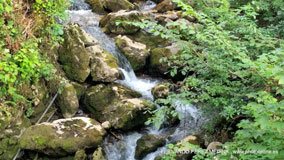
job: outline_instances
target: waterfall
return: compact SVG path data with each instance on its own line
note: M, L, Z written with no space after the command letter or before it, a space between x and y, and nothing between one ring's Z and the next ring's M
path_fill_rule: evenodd
M94 13L90 10L70 10L72 11L68 11L70 19L69 22L76 23L80 25L85 31L96 39L97 39L99 44L106 50L115 56L118 60L120 68L124 76L124 80L118 80L117 82L122 84L140 93L141 93L144 98L152 100L153 98L152 94L151 93L151 89L156 85L158 81L157 80L145 79L137 78L129 62L126 58L118 49L115 44L114 40L103 32L99 26L99 19L102 17L99 15Z
M146 131L142 133L135 132L123 134L120 140L115 139L111 136L106 137L103 144L104 151L106 152L106 158L109 160L135 160L134 155L135 155L136 141L140 138L145 134L168 135L167 143L175 142L182 139L187 135L194 132L196 128L201 125L203 121L201 117L200 111L194 106L185 104L181 101L177 100L175 104L177 112L178 112L181 119L181 121L179 125L175 127L173 133L171 128L165 128L161 130L158 130L152 127L146 128ZM87 4L82 0L77 0L69 12L70 18L69 22L76 23L80 25L85 31L95 38L102 47L116 57L119 63L120 69L124 76L124 80L118 80L117 82L122 84L136 91L141 93L144 98L151 100L153 100L153 97L151 93L151 89L159 82L156 80L148 79L144 78L140 78L136 76L129 62L125 57L117 48L113 39L104 33L99 26L99 20L101 16L92 12ZM143 160L153 160L159 155L161 155L167 151L166 146L162 146L156 151L147 155ZM139 5L141 10L149 10L155 7L155 3L149 0Z

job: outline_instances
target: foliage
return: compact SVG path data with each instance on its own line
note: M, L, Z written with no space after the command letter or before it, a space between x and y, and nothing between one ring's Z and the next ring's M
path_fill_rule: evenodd
M174 76L180 73L186 77L182 82L182 87L170 96L171 100L173 97L187 99L192 103L213 108L221 112L221 115L229 121L233 120L235 116L242 115L249 118L240 122L233 142L225 144L230 151L226 158L233 156L242 159L274 159L283 156L282 154L237 154L233 154L233 150L240 149L247 150L266 149L268 150L277 149L279 153L284 151L283 144L284 138L279 135L283 134L283 107L282 101L283 97L284 71L283 63L284 53L283 38L283 1L246 1L234 0L230 1L226 0L219 1L213 0L207 0L197 1L192 7L180 0L173 0L182 8L184 16L192 16L197 20L193 23L184 19L179 21L169 22L165 25L159 24L150 21L138 22L125 22L139 27L155 35L159 35L164 38L169 39L179 44L183 51L182 53L175 55L168 59L164 58L161 61L168 64L172 68L169 72ZM157 111L159 118L161 113L168 113ZM161 110L166 110L163 106Z
M44 58L40 52L40 46L44 43L48 42L53 44L58 42L62 33L62 25L58 23L58 20L64 18L65 14L65 11L69 4L67 0L37 0L33 2L28 2L21 0L11 1L13 0L0 0L0 24L1 28L0 35L0 98L1 96L0 102L3 103L17 102L25 99L18 92L17 87L23 83L31 84L37 81L42 77L48 78L52 71L52 67Z
M39 17L40 22L38 22L39 26L39 27L43 27L44 24L44 28L38 28L40 29L39 31L42 37L46 36L49 38L51 38L51 42L62 40L60 36L63 34L63 25L59 23L60 19L61 21L67 17L65 10L69 7L70 3L68 0L35 0L35 2L33 5L34 10L35 14Z

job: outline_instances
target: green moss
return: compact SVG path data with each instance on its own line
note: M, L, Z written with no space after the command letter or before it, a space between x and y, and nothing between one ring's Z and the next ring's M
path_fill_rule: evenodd
M101 13L105 13L104 9L104 5L103 0L86 0L86 2L90 4L92 8L92 11L96 13L103 14Z
M118 68L118 66L117 62L118 64L117 60L113 55L106 51L105 50L103 54L107 55L106 56L105 61L108 65L109 66L112 68Z

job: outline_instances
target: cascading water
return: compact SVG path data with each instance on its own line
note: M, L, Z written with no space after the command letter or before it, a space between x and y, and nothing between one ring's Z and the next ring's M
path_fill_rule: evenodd
M178 112L180 116L181 120L180 124L172 132L172 128L165 128L161 130L158 130L151 127L144 129L147 130L142 133L135 132L123 134L120 140L115 139L111 136L106 137L104 141L103 147L106 154L106 158L109 160L135 160L134 155L135 155L136 141L145 134L167 135L168 139L167 138L168 143L173 142L180 140L189 134L195 131L194 129L202 124L200 112L195 106L185 105L180 101L176 101L175 105ZM151 93L151 89L157 84L158 80L143 79L136 77L136 76L130 64L126 58L120 53L115 44L112 38L102 32L101 28L99 26L99 20L101 16L92 12L89 8L89 5L82 0L77 0L69 12L70 18L69 22L76 23L80 25L84 30L92 36L97 39L101 46L109 52L111 53L118 59L121 70L124 76L124 80L119 80L117 82L129 87L134 90L140 92L144 98L152 100L153 98ZM154 160L155 157L162 154L166 152L166 146L161 147L156 151L147 155L143 160ZM141 10L149 10L155 7L155 3L151 1L147 1L139 6Z
M99 20L101 16L92 12L91 10L72 10L67 12L69 12L70 20L70 22L79 24L85 31L97 39L99 44L105 49L112 54L117 58L122 72L124 76L124 80L119 80L118 82L136 91L140 92L143 96L145 98L149 99L153 99L151 92L151 89L157 84L156 80L145 79L137 78L128 60L120 53L115 44L113 39L105 34L101 29L99 26Z

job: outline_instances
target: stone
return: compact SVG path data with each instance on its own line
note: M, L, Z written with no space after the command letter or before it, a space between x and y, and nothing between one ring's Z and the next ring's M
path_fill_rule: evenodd
M160 99L165 98L169 95L170 89L170 84L168 83L163 83L159 84L152 88L151 92L155 99L156 99L162 98Z
M74 116L78 110L79 108L79 101L77 95L77 93L75 87L70 83L68 83L63 86L61 94L60 92L57 99L56 98L56 103L59 107L64 118L70 118Z
M212 142L207 146L207 150L215 150L222 149L222 143L215 141L217 142Z
M98 148L97 148L93 154L93 160L106 160L105 155L104 157L104 153L101 147L100 147Z
M104 7L109 10L113 12L115 12L121 10L132 10L136 7L134 5L127 0L104 0Z
M148 134L143 136L135 143L137 144L135 152L135 158L137 159L141 159L145 157L148 154L155 151L160 147L164 146L166 143L166 142L165 138L160 136L151 134Z
M87 0L87 4L88 3L91 5L93 12L101 14L105 13L107 11L115 12L121 10L132 10L136 7L134 5L127 0Z
M135 41L146 45L148 47L146 48L154 49L160 47L166 47L170 45L169 41L160 37L159 35L157 36L155 36L146 32L142 30L139 30L138 32L132 35L128 35L129 38Z
M101 14L105 13L104 4L104 0L86 0L87 3L90 4L91 7L93 12L100 14Z
M90 53L86 50L86 44L93 43L93 42L92 38L83 31L79 26L75 24L72 24L65 27L63 36L64 40L63 46L60 48L59 53L59 60L61 63L63 67L63 69L69 79L80 82L84 82L89 75L91 70L90 69L90 65L91 57Z
M197 139L199 138L193 135L190 135L188 136L181 140L182 141L176 144L178 145L185 142L196 145L199 145L201 143L199 141L201 140Z
M79 150L75 153L75 155L74 160L86 160L87 158L87 153L86 155L85 150L81 149Z
M143 20L144 15L142 12L136 11L131 11L121 10L117 12L110 13L104 16L100 21L100 25L105 33L122 34L133 34L137 32L140 28L129 24L125 24L123 23L119 25L118 26L117 21L141 21L142 18Z
M108 52L104 50L99 46L93 46L88 48L88 50L93 54L91 66L91 76L93 80L93 81L100 82L112 82L116 80L120 77L120 73L118 64L117 60L113 55Z
M84 117L75 117L77 118L62 119L56 120L51 123L47 123L47 122L35 125L27 128L21 137L19 141L21 148L24 149L31 150L43 153L47 155L54 156L65 156L76 152L81 149L93 148L99 146L103 142L103 138L106 132L98 122L92 119Z
M167 64L159 61L163 58L169 58L174 55L179 53L180 50L179 49L176 44L172 44L172 45L167 47L161 48L156 48L152 50L151 49L150 56L150 71L153 73L165 74L165 72L167 72L169 68L169 66Z
M91 74L93 81L106 82L110 82L114 81L118 79L120 74L116 58L111 54L105 50L99 45L98 41L89 35L84 31L77 25L72 25L72 24L65 28L64 43L59 52L59 60L62 65L67 77L72 80L79 82L84 82Z
M142 126L147 119L148 119L150 115L147 111L154 109L154 105L149 101L140 98L141 94L131 90L130 89L119 84L107 84L109 85L102 84L91 87L87 90L83 101L84 105L92 114L98 121L103 122L108 121L111 127L115 129L129 130L139 126Z
M168 12L166 11L171 11L177 8L177 5L173 2L171 1L173 0L163 0L161 3L157 4L157 5L154 9L161 13Z
M133 69L136 70L142 69L145 65L146 64L146 60L150 54L148 49L147 49L146 45L132 40L126 36L122 36L120 35L115 38L115 42L120 51L124 54L130 63Z

